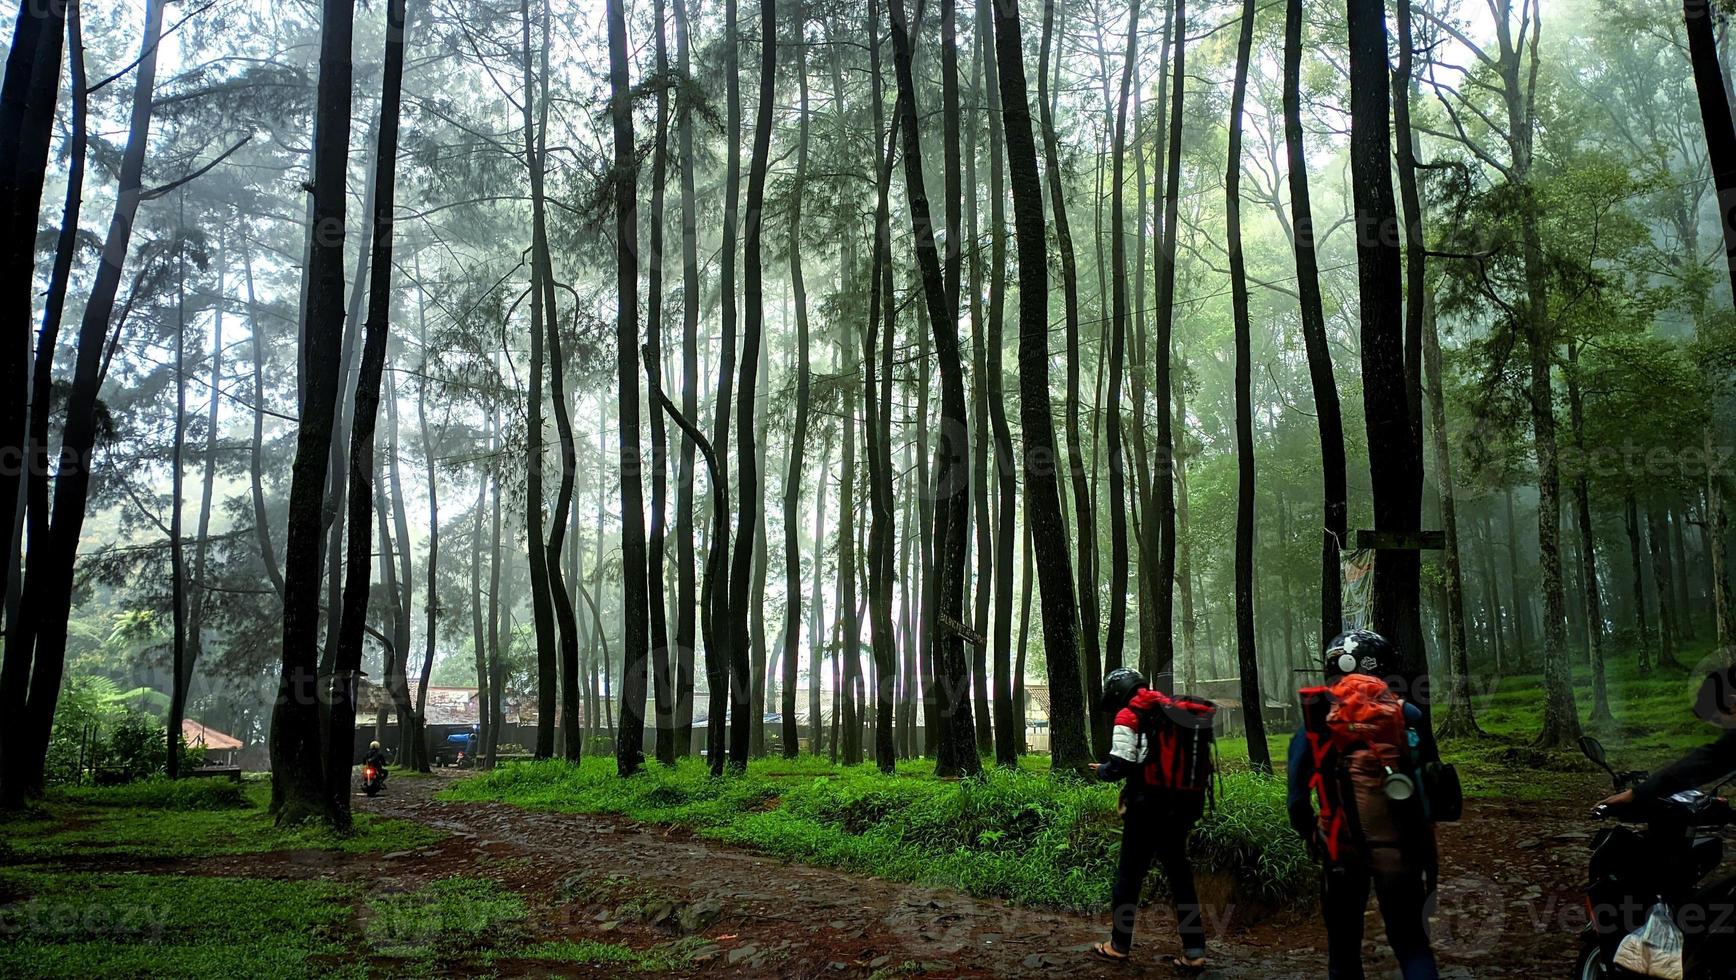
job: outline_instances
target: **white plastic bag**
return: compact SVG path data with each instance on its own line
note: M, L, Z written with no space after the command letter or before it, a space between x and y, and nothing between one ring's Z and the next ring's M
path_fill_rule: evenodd
M1646 922L1640 929L1622 939L1615 955L1615 964L1624 969L1645 976L1678 980L1683 979L1684 936L1672 920L1666 906L1660 902L1653 906Z

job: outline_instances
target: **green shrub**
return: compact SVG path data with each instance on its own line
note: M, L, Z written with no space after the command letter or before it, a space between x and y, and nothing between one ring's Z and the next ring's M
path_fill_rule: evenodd
M226 780L210 779L192 779L174 780L158 777L115 786L91 787L64 787L56 791L54 798L64 802L85 806L143 808L177 811L195 811L249 809L254 807L240 784Z
M163 728L139 717L130 717L118 725L96 755L99 778L121 782L130 782L163 772L167 763L167 742Z

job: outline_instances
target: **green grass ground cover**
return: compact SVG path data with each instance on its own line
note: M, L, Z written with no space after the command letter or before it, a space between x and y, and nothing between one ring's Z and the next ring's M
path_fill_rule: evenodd
M345 949L350 890L330 883L180 875L8 870L0 871L0 893L15 899L0 907L0 975L19 977L126 977L174 975L196 977L301 977L325 971L312 967L310 958L339 953Z
M1645 674L1638 673L1636 656L1627 651L1611 652L1606 661L1606 676L1614 723L1587 726L1587 731L1603 740L1615 761L1633 767L1657 765L1715 737L1715 731L1692 713L1695 696L1714 648L1709 643L1677 654L1682 668L1657 667ZM1501 679L1477 701L1479 723L1488 734L1518 743L1528 742L1536 736L1542 693L1540 675L1526 674ZM1583 664L1575 663L1573 688L1581 720L1589 719L1593 702L1590 672Z
M269 784L254 780L241 785L213 780L152 780L116 787L55 789L26 819L4 825L12 854L21 860L44 860L72 855L120 858L186 858L290 850L333 850L347 853L384 852L417 848L437 840L441 835L419 824L357 812L353 832L340 835L319 827L278 828L268 812Z
M103 978L162 976L201 978L399 977L489 973L504 964L528 961L628 972L678 971L710 943L690 938L635 949L627 944L542 938L533 933L526 899L487 876L454 876L408 891L387 891L381 886L235 875L233 861L208 874L161 871L155 860L316 849L364 857L424 846L442 836L418 824L357 813L355 831L347 836L309 828L279 831L264 811L269 785L190 780L142 782L120 787L55 789L32 810L0 820L0 850L10 867L0 868L0 976Z
M367 896L357 887L324 882L174 874L63 872L6 869L0 879L0 976L97 978L155 976L228 978L383 977L446 975L454 971L486 973L500 962L525 960L646 972L677 969L708 943L692 940L659 943L645 949L591 940L537 940L527 932L528 913L524 900L490 879L461 876L440 880L412 892Z

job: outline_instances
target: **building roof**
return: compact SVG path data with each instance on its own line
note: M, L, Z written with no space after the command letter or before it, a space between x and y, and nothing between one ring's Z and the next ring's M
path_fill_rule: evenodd
M477 692L474 688L429 686L427 692L425 724L432 726L451 725L476 725L479 721ZM358 727L372 727L376 716L382 709L390 713L392 708L390 695L384 686L364 681L359 692L356 718Z
M191 718L184 718L182 722L182 732L185 743L191 747L201 747L213 751L229 751L241 749L243 744L234 737L211 728Z

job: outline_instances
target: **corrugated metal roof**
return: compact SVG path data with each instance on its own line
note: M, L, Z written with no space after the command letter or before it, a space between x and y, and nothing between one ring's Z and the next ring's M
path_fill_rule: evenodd
M201 747L213 751L229 751L241 749L243 744L232 736L209 727L191 718L184 718L182 722L182 732L185 743L190 747Z

